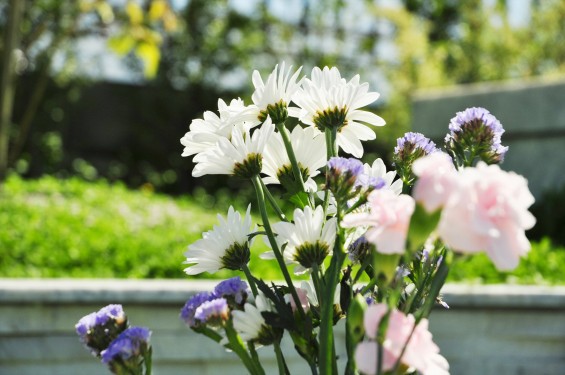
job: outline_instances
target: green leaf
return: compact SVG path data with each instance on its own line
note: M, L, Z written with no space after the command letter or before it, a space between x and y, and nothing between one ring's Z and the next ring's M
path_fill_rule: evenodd
M302 209L308 205L308 194L304 192L300 192L288 197L289 201L297 206Z
M417 204L414 212L411 218L408 236L408 249L413 252L420 250L430 235L436 228L441 215L441 210L437 210L429 214L421 204Z
M125 55L132 51L135 45L136 41L131 35L127 34L122 34L122 35L111 37L108 41L108 46L111 50L120 55Z
M156 75L160 59L160 50L157 44L144 42L138 45L135 51L136 55L143 61L144 65L144 75L148 78L152 78Z

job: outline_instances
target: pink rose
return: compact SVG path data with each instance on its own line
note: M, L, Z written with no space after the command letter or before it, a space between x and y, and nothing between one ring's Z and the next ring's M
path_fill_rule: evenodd
M418 159L414 163L412 169L414 173L418 178L415 184L412 195L417 202L422 203L425 209L430 213L443 206L446 202L451 192L457 185L457 172L450 157L446 154L442 152L436 152Z
M365 236L366 240L376 245L377 252L387 254L400 254L404 253L407 234L411 216L415 208L415 203L412 197L405 195L397 195L391 190L387 189L371 191L368 200L369 212L361 213L352 213L345 216L341 224L344 227L369 226Z
M382 345L382 371L388 371L393 370L401 355L400 363L414 368L423 374L443 375L448 374L449 366L446 360L439 353L439 348L432 340L432 336L428 329L428 319L422 319L419 324L415 326L415 319L413 315L405 315L394 308L389 314L387 330ZM378 347L376 341L370 340L359 344L355 351L355 359L358 369L365 374L377 374L377 359ZM383 316L388 312L388 307L384 304L377 304L369 307L365 314L364 324L367 337L374 340L376 336L375 326L378 328Z
M483 163L479 163L476 168L465 168L459 172L457 189L454 189L444 207L438 228L438 233L447 246L456 251L472 253L481 251L485 251L499 270L512 270L518 265L520 257L526 255L530 248L530 244L525 235L525 230L532 228L535 223L535 218L527 209L535 201L527 186L527 180L521 176L511 172L502 171L497 165L487 165Z

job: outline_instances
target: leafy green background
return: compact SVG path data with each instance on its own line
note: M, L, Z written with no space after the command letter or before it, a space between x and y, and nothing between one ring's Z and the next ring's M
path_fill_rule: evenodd
M0 277L147 278L189 278L184 273L183 254L187 246L201 237L201 233L211 229L216 222L216 211L225 214L230 203L244 211L246 199L231 196L226 192L210 195L200 189L193 197L174 198L155 193L148 189L130 190L121 184L110 184L104 181L88 182L76 177L63 180L48 176L35 180L28 180L12 175L7 181L0 195ZM483 283L495 283L562 284L565 280L562 276L565 272L565 248L553 246L548 238L532 244L532 250L515 271L508 273L499 273L487 257L482 254L468 257L459 257L450 271L450 280ZM258 254L266 250L263 240L257 239L252 248L253 255L250 266L254 274L267 280L282 279L275 262L258 259ZM230 271L222 271L213 275L203 274L198 277L224 278L237 274Z

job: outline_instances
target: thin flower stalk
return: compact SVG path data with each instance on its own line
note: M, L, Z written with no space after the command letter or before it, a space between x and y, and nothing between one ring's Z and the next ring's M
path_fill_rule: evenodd
M248 370L250 374L255 375L264 375L265 373L259 361L255 361L246 350L242 341L233 327L231 321L224 327L228 340L230 349L235 353L236 353L243 363Z
M263 191L265 195L271 206L276 213L279 218L283 221L288 221L285 214L283 213L278 204L276 200L270 192L269 190L262 179L261 178L261 183Z
M293 173L295 180L300 184L301 191L305 192L306 190L301 172L291 143L289 135L284 123L277 123L276 128L279 132L281 136L291 164Z
M254 186L256 192L257 200L264 228L270 244L288 287L302 317L304 317L305 313L303 309L299 298L287 268L281 252L278 246L273 232L270 223L266 209L265 198L260 177L257 175L251 178L251 180Z

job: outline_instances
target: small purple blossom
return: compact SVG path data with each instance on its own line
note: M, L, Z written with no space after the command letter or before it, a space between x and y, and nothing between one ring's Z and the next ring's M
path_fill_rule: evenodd
M81 340L94 356L99 356L101 351L107 348L110 342L115 338L126 328L127 322L126 316L121 305L116 304L112 304L102 308L98 312L94 312L81 318L75 326L75 329Z
M83 317L79 321L75 326L77 334L83 338L88 332L90 330L96 326L101 326L105 324L110 320L122 321L125 320L125 314L121 305L117 304L110 304L110 305L103 307L98 312L94 312Z
M364 167L360 160L354 158L332 157L327 164L328 168L326 174L326 186L334 195L334 197L339 204L346 204L348 200L354 198L360 191L363 184L363 180L359 181L359 177L363 175L364 171ZM365 178L364 182L369 183L369 179Z
M470 150L472 155L476 154L489 164L502 162L509 147L501 145L501 136L505 132L502 125L499 120L484 108L478 107L472 107L458 113L450 121L449 128L450 132L445 139L446 148L452 153L464 160L464 152ZM466 165L473 161L469 160Z
M397 267L396 272L396 278L401 279L411 274L410 269L405 265L401 265Z
M126 361L131 358L143 354L149 342L151 331L144 327L138 327L134 326L129 328L124 331L113 341L111 343L108 348L101 353L102 362L106 364L116 360Z
M210 301L216 298L215 294L211 292L200 292L191 297L185 304L181 310L180 317L183 321L191 327L196 327L198 322L195 319L195 315L197 308L205 302Z
M236 304L241 305L245 303L249 290L248 286L246 282L241 280L242 279L238 276L225 280L221 282L215 287L214 292L215 296L222 297L228 299L233 298Z
M363 173L358 176L355 184L356 186L365 187L369 188L373 190L377 190L382 188L386 185L386 181L381 177L376 177L368 175L368 174Z
M420 133L414 132L408 132L402 137L397 139L397 145L394 150L394 153L399 156L400 159L404 159L415 153L418 149L424 154L419 156L428 155L438 150L434 142Z
M357 262L362 263L370 253L371 245L366 239L365 236L362 236L349 245L348 250L348 255L349 259L353 262Z
M414 161L422 157L439 151L434 142L427 138L422 133L408 132L402 137L397 139L397 145L394 150L393 162L397 172L405 185L410 186L414 183L415 177L412 171L412 165Z
M457 112L455 117L450 120L449 129L452 134L464 131L464 127L468 126L475 121L480 121L483 125L487 127L492 131L494 135L499 137L504 133L504 129L498 119L490 113L487 109L480 107L471 107L461 112Z
M356 177L363 173L364 168L362 163L360 160L353 158L331 157L328 162L328 167L336 173L344 174L348 174Z
M228 304L226 299L222 298L217 298L212 300L203 302L196 310L193 318L203 324L209 323L210 324L218 324L228 319L229 317L229 309Z

